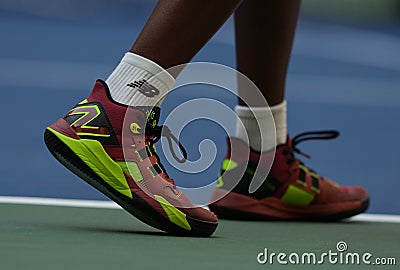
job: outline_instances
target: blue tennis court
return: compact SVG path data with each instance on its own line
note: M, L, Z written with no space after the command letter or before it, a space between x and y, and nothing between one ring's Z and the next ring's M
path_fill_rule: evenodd
M374 25L366 23L358 25L330 23L302 18L298 27L287 84L288 116L291 135L307 130L338 129L342 135L334 141L306 143L301 148L313 157L305 161L310 167L342 184L364 185L371 194L371 204L367 213L400 215L400 203L398 199L400 169L399 165L400 147L400 32L397 24ZM110 10L111 16L106 18L106 11L97 6L98 16L86 6L79 11L62 14L46 13L36 14L22 9L18 12L0 7L0 81L2 100L0 109L3 116L1 138L3 154L0 158L1 185L0 196L35 197L107 201L107 199L60 165L50 155L44 145L42 136L46 126L65 113L69 108L87 96L96 78L106 78L137 36L151 9L150 3L140 1L132 20L127 20L129 12L116 7ZM183 173L170 166L161 152L162 162L179 185L188 185L187 181L205 181L215 179L225 152L225 135L217 126L210 125L204 130L205 122L191 122L192 130L184 129L180 139L193 159L199 156L198 143L206 138L212 139L218 147L216 162L204 172L193 175ZM233 23L230 19L202 51L195 57L194 61L209 61L235 67L233 39ZM184 92L180 91L172 93L162 105L162 120L178 105L188 99L206 97L222 101L233 109L236 100L224 91L216 91L196 85ZM383 228L390 247L394 248L400 239L398 225ZM107 221L104 230L111 228L125 232L124 217L119 214L107 212L110 218L117 215L117 224ZM226 222L227 233L221 226L216 233L228 238L234 235L233 229L241 227L231 222ZM71 228L69 232L74 238L91 229L90 220L84 219L84 229ZM10 215L10 211L26 213L17 206L1 206L4 215ZM25 221L36 225L34 233L45 234L45 228L39 229L41 222L29 218ZM53 229L61 225L44 221L54 237L63 230ZM31 212L46 217L45 210L29 205ZM12 226L20 226L23 221L12 215ZM379 233L382 228L373 226L366 228L373 234ZM342 229L351 234L348 224L338 225L337 232ZM108 234L98 230L93 233L100 237L108 238ZM350 239L355 243L369 233L365 233ZM261 229L263 225L254 222L253 230ZM72 210L62 209L71 217L76 214ZM398 256L398 252L388 250L388 256ZM136 222L131 226L139 226L138 230L148 230ZM329 229L333 236L336 230L331 223ZM121 12L123 19L118 20L117 12ZM316 225L304 224L308 230ZM87 215L101 214L97 210ZM12 233L18 233L17 227L13 227ZM234 238L235 243L239 245L240 239ZM56 214L50 208L50 212L55 218ZM280 226L271 224L273 230ZM4 218L1 225L8 224ZM377 243L384 240L376 238ZM260 241L257 247L262 248Z

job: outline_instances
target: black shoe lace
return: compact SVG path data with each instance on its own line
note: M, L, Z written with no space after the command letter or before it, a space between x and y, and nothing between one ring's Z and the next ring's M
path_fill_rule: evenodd
M166 137L168 142L169 148L174 159L180 163L184 163L187 159L187 154L186 150L175 135L174 136L168 126L164 125L160 125L162 126L148 127L146 130L146 136L150 135L154 135L153 136L152 140L149 140L151 145L150 149L155 152L152 154L156 154L154 149L153 148L154 144L159 141L162 137ZM183 157L184 158L179 158L176 153L173 146L173 141L178 146L180 150Z
M310 159L310 155L300 150L297 146L299 143L310 140L328 140L336 138L339 136L339 132L335 130L324 130L322 131L318 131L304 132L299 134L292 138L292 146L290 149L286 149L283 154L289 154L292 156L291 157L288 161L288 163L293 163L296 159L294 156L294 152L304 156Z

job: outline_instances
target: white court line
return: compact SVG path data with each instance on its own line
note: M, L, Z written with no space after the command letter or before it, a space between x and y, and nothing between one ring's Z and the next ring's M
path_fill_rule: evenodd
M370 222L375 222L394 223L400 223L400 217L399 215L395 215L377 214L361 214L348 219L350 221Z
M4 196L0 196L0 203L7 204L21 204L32 205L55 206L77 207L90 208L113 209L122 208L115 203L111 201L87 200L65 199L48 198L34 197L18 197Z
M89 208L112 209L120 209L122 208L112 201L86 200L64 199L49 198L31 197L20 197L4 196L0 196L0 203L5 204L11 204L34 205L53 206L76 207ZM361 214L351 218L347 221L372 222L395 223L400 223L400 215L369 214Z

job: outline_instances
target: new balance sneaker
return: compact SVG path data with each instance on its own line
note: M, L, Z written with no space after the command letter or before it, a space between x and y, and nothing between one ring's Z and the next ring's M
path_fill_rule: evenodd
M212 195L210 209L217 214L219 218L249 220L308 220L331 221L347 218L365 211L369 204L369 197L367 191L361 187L351 187L341 186L309 169L295 157L294 153L306 154L300 151L296 146L300 142L313 139L330 139L338 136L337 131L320 131L300 134L292 139L288 138L287 143L277 146L272 166L268 167L268 162L272 160L274 151L262 153L250 150L249 158L240 153L249 153L249 147L242 141L236 138L228 138L228 154L222 165L222 169L216 189ZM250 183L256 179L258 175L264 175L260 182L261 186L254 192L249 192ZM253 175L258 163L262 174ZM267 171L271 167L270 171L267 176Z
M160 111L159 107L129 107L113 101L109 92L108 87L104 81L98 80L95 85L89 97L70 110L64 118L58 120L47 128L44 135L44 139L48 148L57 160L74 173L107 196L140 220L154 227L172 234L198 236L209 236L214 232L217 226L217 217L211 212L201 207L192 205L190 201L174 184L159 161L154 144L162 135L168 138L170 144L174 141L179 144L185 156L185 151L176 138L172 135L167 127L157 126Z

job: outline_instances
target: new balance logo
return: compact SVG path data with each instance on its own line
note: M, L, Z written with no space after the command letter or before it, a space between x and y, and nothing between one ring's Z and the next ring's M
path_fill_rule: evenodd
M101 111L98 104L85 104L79 105L71 110L64 118L76 131L77 135L82 136L110 137L110 131L106 126L101 123L105 122L101 120Z
M96 118L101 114L99 107L97 105L93 105L89 105L79 106L72 109L67 115L68 116L66 117L75 115L80 117L76 118L76 120L69 124L74 127L79 127L89 129L97 129L100 127L94 126L90 126L89 124Z
M134 88L137 88L139 92L148 97L153 97L159 94L160 93L159 90L149 83L144 79L143 80L132 82L134 83L129 83L127 86Z

